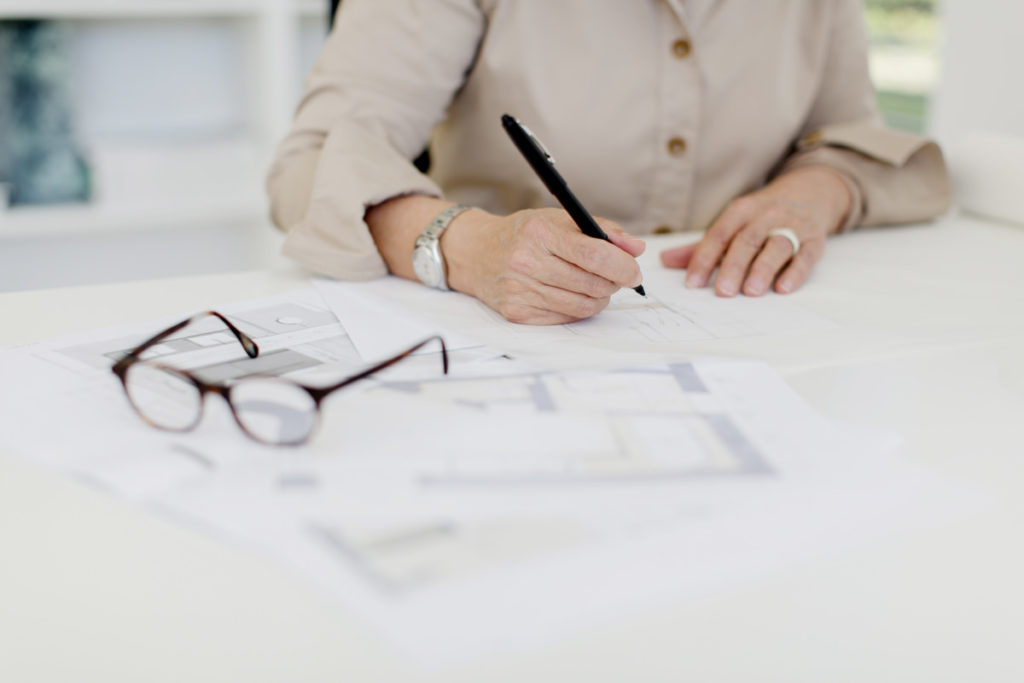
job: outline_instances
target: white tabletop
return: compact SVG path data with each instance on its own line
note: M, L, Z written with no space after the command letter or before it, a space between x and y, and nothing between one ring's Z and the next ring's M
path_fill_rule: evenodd
M781 343L738 341L715 351L767 360L808 401L824 414L903 435L903 455L983 491L994 502L981 511L936 528L874 542L770 576L747 588L609 623L531 654L438 673L416 671L400 651L361 626L361 622L285 571L224 544L0 453L0 677L1 681L569 681L1024 681L1024 541L1024 353L1024 229L955 217L930 226L861 231L835 238L809 284L792 299L839 322L842 329ZM280 271L140 282L0 295L0 345L12 345L54 335L190 311L307 285L306 274L284 265ZM652 239L644 268L654 268L656 251L680 237Z

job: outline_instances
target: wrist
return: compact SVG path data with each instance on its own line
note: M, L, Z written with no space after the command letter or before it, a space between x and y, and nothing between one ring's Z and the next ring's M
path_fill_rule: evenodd
M842 173L828 166L820 165L813 165L797 169L797 173L804 173L808 178L813 178L814 186L819 189L818 195L823 201L828 216L827 223L829 235L839 232L844 225L852 209L853 201L853 194L849 185Z
M477 296L477 279L476 274L480 265L481 237L486 234L485 225L495 217L482 209L472 208L455 217L441 236L439 242L442 257L445 263L449 288L473 296Z

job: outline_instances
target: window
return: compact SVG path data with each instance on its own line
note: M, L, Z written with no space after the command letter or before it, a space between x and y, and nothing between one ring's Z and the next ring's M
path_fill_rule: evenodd
M866 0L865 12L870 46L869 51L870 70L877 92L879 106L888 125L899 129L923 134L927 126L928 104L939 77L939 19L935 0Z

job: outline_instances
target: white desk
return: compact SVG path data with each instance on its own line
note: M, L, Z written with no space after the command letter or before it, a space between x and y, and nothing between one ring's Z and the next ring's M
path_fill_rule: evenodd
M871 544L770 577L742 590L608 624L523 658L493 661L433 677L412 670L399 651L361 628L357 620L282 570L222 543L0 454L0 681L467 681L929 681L1024 681L1024 352L1024 229L954 218L933 226L859 232L831 240L824 263L794 301L832 317L852 332L815 334L797 345L734 343L727 352L766 359L813 405L828 415L902 434L906 456L990 493L996 502L984 511L940 528ZM67 332L194 310L304 285L304 275L284 265L283 270L0 295L0 344L9 345ZM668 241L651 240L651 257Z

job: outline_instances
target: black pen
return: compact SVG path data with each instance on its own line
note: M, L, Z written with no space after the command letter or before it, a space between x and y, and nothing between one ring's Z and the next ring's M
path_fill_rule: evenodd
M530 130L511 115L503 114L501 123L513 142L542 181L585 235L611 242L609 238L571 191L564 179L554 167L554 159L543 145ZM639 295L646 296L642 284L633 288Z

